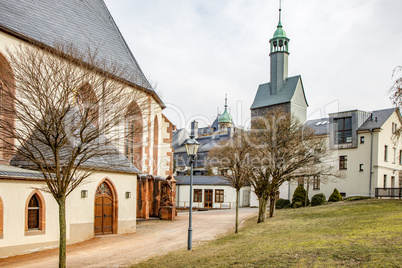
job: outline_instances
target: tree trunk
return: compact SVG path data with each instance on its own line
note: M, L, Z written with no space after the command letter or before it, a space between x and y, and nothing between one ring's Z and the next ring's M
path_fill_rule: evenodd
M309 184L309 180L308 178L306 185L307 183L306 188L305 202L304 206L307 207L308 205L308 197L310 182Z
M267 203L267 198L262 197L260 198L259 199L259 212L258 219L257 223L264 222L266 217Z
M239 198L240 190L238 189L236 189L236 217L235 222L236 220L235 225L235 233L238 233L238 218L239 202Z
M59 227L60 231L59 246L59 268L65 268L66 266L66 216L65 203L66 199L65 197L61 197L58 201L59 207Z
M275 216L276 206L276 193L274 196L270 195L269 202L270 202L269 205L269 216L270 218Z

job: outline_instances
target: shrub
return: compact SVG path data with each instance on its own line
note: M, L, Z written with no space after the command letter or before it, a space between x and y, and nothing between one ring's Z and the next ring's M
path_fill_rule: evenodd
M323 205L325 203L326 199L325 195L322 193L318 194L317 194L312 197L311 204L312 206L316 206Z
M281 199L281 198L277 200L276 203L276 209L279 209L286 208L290 207L291 204L289 200L285 199Z
M343 199L338 190L335 188L333 192L330 196L328 200L330 202L335 202L342 201Z
M344 201L355 201L367 199L371 199L371 197L365 196L350 196L352 197L345 198Z
M300 185L295 189L292 200L292 204L296 203L297 202L301 202L304 207L306 195L306 191L303 186L304 185ZM309 199L307 204L308 206L309 204Z
M303 206L304 202L303 200L303 202L297 201L298 202L294 202L292 206L294 208L299 208Z

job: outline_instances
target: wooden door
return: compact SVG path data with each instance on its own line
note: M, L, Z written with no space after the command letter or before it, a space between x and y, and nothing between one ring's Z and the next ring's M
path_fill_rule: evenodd
M96 193L95 202L95 212L94 227L94 231L95 235L112 234L113 232L114 207L113 206L113 196L110 188L104 181L98 188Z
M213 194L213 190L211 189L205 189L204 192L204 207L207 208L212 208L212 202Z

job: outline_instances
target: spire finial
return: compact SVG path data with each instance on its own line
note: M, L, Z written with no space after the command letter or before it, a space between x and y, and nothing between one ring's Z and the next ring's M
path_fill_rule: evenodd
M281 20L281 0L279 0L279 22L277 27L282 27Z
M228 106L227 103L227 92L225 95L225 110L226 110Z

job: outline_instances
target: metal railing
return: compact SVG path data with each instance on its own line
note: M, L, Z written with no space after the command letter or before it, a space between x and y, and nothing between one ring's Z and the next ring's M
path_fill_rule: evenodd
M212 205L213 206L209 207L204 206L204 202L193 202L193 208L198 208L198 209L202 208L215 209L228 209L235 208L236 204L235 202L230 202L216 203L212 203ZM190 202L188 201L180 201L176 202L176 207L179 208L189 208L190 204Z
M375 196L376 198L389 197L396 197L400 199L401 199L402 195L402 188L375 188Z

